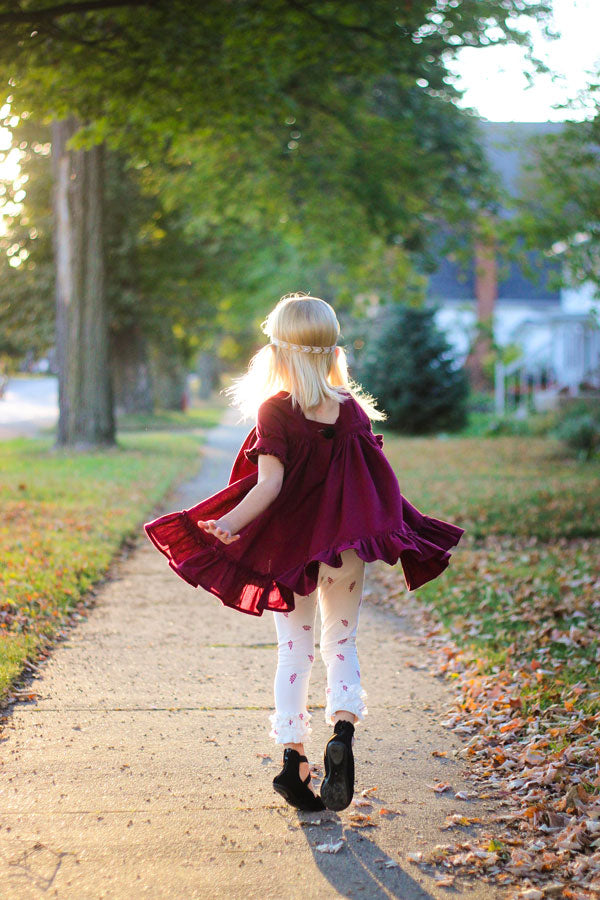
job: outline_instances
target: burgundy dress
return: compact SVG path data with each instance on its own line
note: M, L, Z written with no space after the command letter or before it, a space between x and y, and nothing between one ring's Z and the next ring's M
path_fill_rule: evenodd
M393 566L400 558L408 590L413 590L438 576L449 564L449 549L457 545L465 529L422 514L401 495L397 478L382 450L383 436L373 434L370 419L351 396L342 404L334 426L307 419L299 407L293 408L289 393L281 391L260 405L256 423L237 454L227 487L189 509L166 514L143 526L148 536L178 575L195 587L200 586L217 596L224 604L245 613L261 616L265 609L287 613L294 609L294 593L308 596L317 586L319 562L338 568L342 564L341 551L352 547L366 563L380 559ZM197 526L198 520L222 518L257 484L257 456L261 453L277 456L286 467L281 491L271 505L240 531L240 539L227 545Z

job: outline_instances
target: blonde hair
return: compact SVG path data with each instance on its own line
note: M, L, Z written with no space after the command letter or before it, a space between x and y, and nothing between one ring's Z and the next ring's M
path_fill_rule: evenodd
M234 380L233 384L224 391L231 399L231 404L241 411L243 418L254 418L261 403L281 390L290 393L293 405L299 405L304 413L314 409L329 398L343 403L350 393L371 420L384 420L387 415L376 408L376 401L348 376L346 355L342 347L336 347L340 326L333 308L324 300L298 292L283 296L261 325L262 331L272 339L296 345L298 350L269 343L254 354L244 375ZM310 347L333 348L326 352L309 352Z

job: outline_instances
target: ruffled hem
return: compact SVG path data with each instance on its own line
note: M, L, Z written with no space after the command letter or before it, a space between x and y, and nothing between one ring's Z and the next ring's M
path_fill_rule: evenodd
M292 714L275 712L268 717L271 723L271 729L269 736L274 739L276 743L303 743L306 738L312 733L312 728L309 723L312 717L310 713L306 712L298 714Z
M368 709L365 703L367 698L367 694L360 684L347 685L347 689L341 684L333 688L328 688L326 695L327 699L325 713L325 721L329 724L333 724L333 714L341 709L355 714L360 722L368 713Z
M277 574L257 572L226 553L226 545L198 527L197 520L217 517L221 514L223 495L217 508L208 500L191 509L168 514L143 526L152 543L167 557L172 569L184 580L195 587L202 587L220 599L223 604L252 615L261 616L265 609L277 612L294 611L294 594L306 596L316 589L319 562L338 569L342 564L341 552L352 548L365 563L379 560L394 566L400 559L408 591L413 591L440 575L448 566L450 558L449 550L458 543L465 530L456 525L421 514L403 498L404 525L400 528L387 530L374 535L345 540L318 553L294 568Z
M229 557L223 551L224 545L216 538L198 527L197 520L216 517L205 511L194 520L191 511L185 510L168 514L144 525L144 530L156 548L165 555L172 570L191 586L203 588L219 598L223 604L252 615L261 616L264 609L285 612L294 611L294 590L276 584L271 575L260 573Z
M438 576L447 568L450 558L449 550L457 545L465 530L448 522L423 516L423 523L418 532L407 526L394 530L387 530L378 534L341 542L334 547L312 556L310 563L303 564L278 576L278 584L295 585L294 592L302 595L311 593L316 584L310 588L308 571L317 561L338 569L342 564L341 552L352 548L363 561L372 562L379 559L393 566L400 560L408 590L412 591Z

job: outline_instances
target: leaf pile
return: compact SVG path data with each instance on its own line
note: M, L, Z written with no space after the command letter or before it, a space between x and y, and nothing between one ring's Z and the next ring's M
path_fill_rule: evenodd
M552 441L531 438L410 440L386 438L385 451L396 470L403 494L426 514L457 523L467 530L444 573L412 595L407 593L400 565L393 569L378 564L370 568L374 591L370 600L411 616L416 628L414 640L431 655L428 670L452 684L457 697L444 722L465 744L459 755L467 761L480 798L490 798L507 810L481 823L479 835L412 854L415 865L431 864L448 874L470 874L508 887L512 896L535 900L551 896L585 900L600 896L600 518L600 466L563 459ZM450 834L460 829L468 814L451 816L440 827Z
M460 753L470 764L470 777L479 784L481 795L502 800L510 809L489 821L494 829L468 841L440 846L414 862L429 863L466 874L484 875L500 884L521 886L530 898L552 896L589 900L600 892L600 686L598 677L600 598L600 541L567 542L552 547L520 544L511 539L492 539L484 545L466 549L445 585L446 601L440 605L446 627L435 609L421 606L424 591L412 600L411 611L419 625L417 642L432 653L430 671L451 681L459 694L444 723L467 743ZM395 570L376 570L375 576L387 602L406 613L407 596ZM444 823L443 828L463 824L458 820ZM456 603L455 618L449 614Z

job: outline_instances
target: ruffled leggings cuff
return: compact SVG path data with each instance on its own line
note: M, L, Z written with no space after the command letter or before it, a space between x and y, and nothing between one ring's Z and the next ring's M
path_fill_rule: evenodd
M336 711L341 710L345 710L356 715L358 721L362 721L369 711L364 701L367 699L367 694L360 684L355 684L345 687L342 685L327 689L327 700L325 712L325 721L329 724L333 724L333 716Z
M276 743L280 744L293 743L303 743L312 731L310 724L311 714L307 712L296 714L288 714L275 712L269 716L271 724L271 730L269 736L274 739Z

